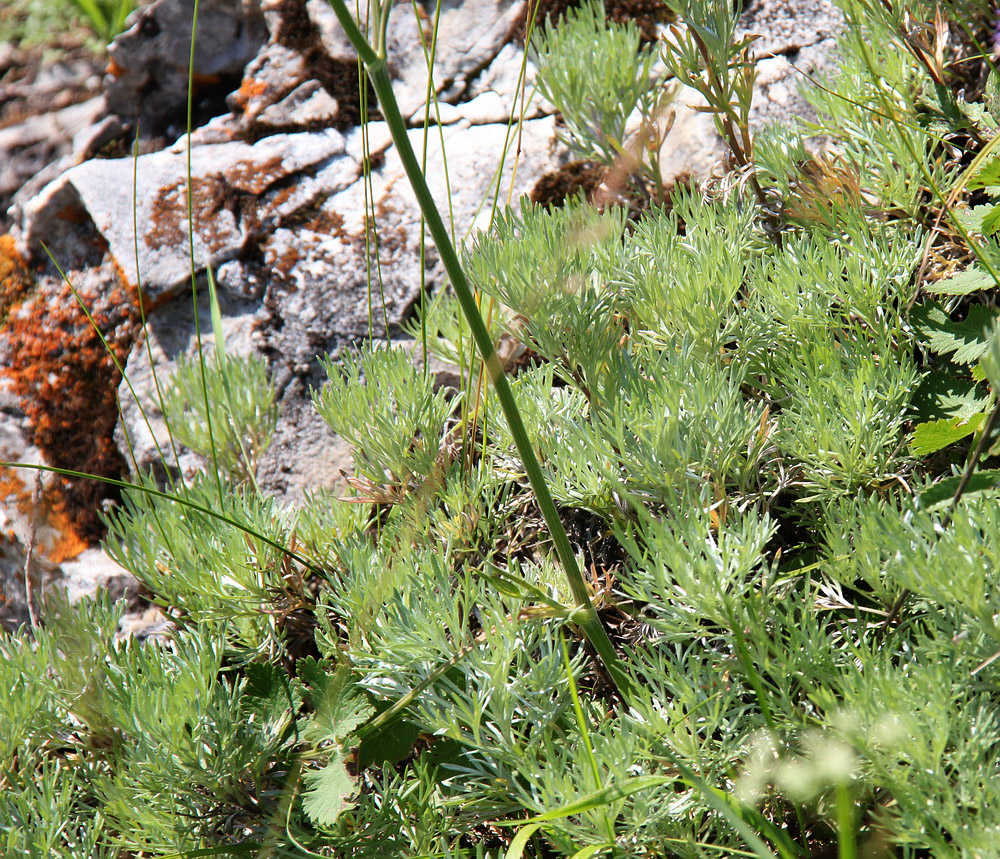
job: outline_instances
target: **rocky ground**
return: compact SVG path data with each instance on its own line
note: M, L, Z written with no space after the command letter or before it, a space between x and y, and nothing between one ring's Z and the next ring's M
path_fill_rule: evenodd
M440 287L444 273L432 248L421 256L419 211L374 103L361 97L356 60L326 0L202 0L195 58L194 131L184 134L192 0L158 0L134 15L129 29L100 57L71 44L54 56L0 43L0 460L120 477L129 473L126 438L131 441L139 468L160 467L156 442L165 438L150 365L164 378L195 345L185 198L189 147L195 211L195 270L212 267L219 282L228 349L267 357L280 396L281 422L259 474L264 488L292 505L308 488L337 486L351 453L314 414L307 392L322 379L316 356L337 353L377 331L398 339L422 292ZM430 180L461 236L478 224L497 186L514 196L558 187L569 157L555 140L557 117L537 98L522 110L516 85L524 57L525 0L451 0L442 6L433 79L441 104L427 145ZM75 597L106 587L133 600L128 631L145 636L163 627L163 618L145 604L135 584L96 547L102 532L98 512L117 496L100 483L4 466L0 470L0 621L9 628L44 614L44 593L59 586ZM829 60L840 18L830 0L751 0L743 12L742 27L759 35L757 122L804 111L796 92L799 71L812 73ZM420 151L429 79L420 39L430 37L432 2L418 20L407 1L391 19L389 51L396 92ZM725 154L707 115L692 110L684 94L663 154L670 174L704 178ZM639 14L646 32L655 32L658 2L626 0L606 4L613 15ZM382 271L378 295L368 295L371 266ZM510 121L519 117L517 173ZM123 385L114 361L124 368L132 387ZM140 288L148 327L140 326ZM75 297L85 302L99 336ZM181 470L199 464L182 455ZM372 243L372 211L379 241ZM151 421L142 421L137 397Z

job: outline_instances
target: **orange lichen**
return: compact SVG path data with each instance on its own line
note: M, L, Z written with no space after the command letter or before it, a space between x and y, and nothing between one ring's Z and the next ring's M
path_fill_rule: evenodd
M120 479L125 464L112 437L118 416L116 392L121 378L97 331L91 325L67 284L50 284L11 309L0 336L6 362L0 371L9 381L11 390L19 397L32 431L32 440L51 466ZM106 264L81 296L114 355L122 365L130 350L138 318L137 298L133 287L116 276L115 267ZM99 515L103 499L115 497L118 492L94 480L62 478L51 483L62 503L52 507L65 513L66 532L85 542L101 538L103 530ZM72 538L60 552L72 551Z
M256 195L260 195L269 187L288 173L281 156L277 156L265 162L245 161L239 161L227 168L221 178L235 188Z
M285 249L279 254L273 246L265 246L265 258L269 267L287 284L292 284L292 273L324 242L331 237L337 238L346 243L351 239L343 229L344 220L338 212L321 208L301 211L285 221L283 226L296 234L294 241L281 242L279 246Z
M232 229L227 229L216 217L221 210L233 208L226 203L232 191L220 174L206 177L200 177L192 179L192 210L198 238L212 251L218 251L235 238ZM151 248L180 245L188 241L186 183L182 180L160 189L151 207L150 226L143 239L146 245ZM237 222L240 215L234 212Z
M30 290L33 284L33 280L25 262L16 249L13 237L3 234L0 238L0 319L4 318L12 306L23 299Z
M240 110L245 110L251 100L264 95L270 89L270 85L263 81L259 81L251 77L245 77L238 90L230 96L233 104Z
M43 482L37 494L23 482L11 468L0 466L0 502L11 506L28 518L35 533L35 546L37 551L50 561L57 564L76 557L88 547L88 543L77 532L66 507L66 500L56 484ZM13 542L18 537L12 533L6 536Z
M109 61L106 68L106 74L107 74L117 79L126 74L129 70L117 63L115 59L111 58Z

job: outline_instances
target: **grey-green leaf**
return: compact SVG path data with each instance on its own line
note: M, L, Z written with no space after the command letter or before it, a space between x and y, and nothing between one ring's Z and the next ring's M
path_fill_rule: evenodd
M308 787L303 796L303 807L311 819L318 825L330 826L334 824L341 813L351 805L348 799L355 793L355 784L348 772L339 752L334 754L328 764L322 769L305 773L303 779Z

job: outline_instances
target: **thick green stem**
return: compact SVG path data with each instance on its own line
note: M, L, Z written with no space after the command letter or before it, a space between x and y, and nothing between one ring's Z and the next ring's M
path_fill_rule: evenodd
M605 629L590 599L585 581L532 447L510 386L459 259L409 140L408 133L394 96L384 54L378 54L367 44L342 0L330 0L333 9L363 61L391 135L432 237L491 379L527 476L552 539L557 555L566 575L577 609L573 618L593 647L624 700L628 700L632 681L621 665Z

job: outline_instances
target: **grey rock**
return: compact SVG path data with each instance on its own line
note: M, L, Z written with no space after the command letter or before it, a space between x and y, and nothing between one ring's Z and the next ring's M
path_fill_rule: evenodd
M11 631L31 623L33 612L37 618L42 594L51 584L55 576L53 566L33 557L30 567L30 582L26 583L27 553L25 546L18 540L0 532L0 629ZM32 607L29 612L29 597Z
M754 34L759 37L752 46L753 51L758 57L783 55L790 59L801 49L836 38L842 32L844 25L843 14L833 0L753 0L747 3L739 22L738 35Z
M138 581L114 561L101 548L90 548L79 554L75 558L60 565L58 584L70 602L89 597L94 597L103 592L107 592L112 600L125 599L130 602L135 600L140 588Z
M30 116L22 122L0 129L0 199L12 199L31 179L47 166L72 154L74 137L92 126L104 110L100 96L78 104L74 104L57 111ZM60 164L62 171L73 164L71 159Z
M751 114L751 125L758 129L767 122L815 117L812 109L799 93L800 86L811 76L831 65L835 57L836 41L844 26L843 14L832 0L751 0L741 16L738 35L758 35L751 48L757 63L757 93Z
M447 101L460 101L471 82L493 62L509 39L516 19L523 12L524 0L446 0L441 4L433 76L435 91L448 91ZM397 0L389 21L387 40L390 73L402 115L413 116L427 100L428 76L425 48L429 51L434 5L418 4L416 15L412 4L406 0ZM355 61L356 55L328 4L323 0L308 0L307 9L327 53L333 59ZM362 13L362 30L367 17Z
M105 84L108 111L139 121L146 135L182 129L187 96L194 0L158 0L137 14L128 30L116 38L109 47L109 71ZM240 80L244 68L264 43L267 36L262 15L254 0L201 0L198 6L198 25L194 61L196 95L201 97L222 86L219 99Z
M708 103L702 94L688 87L680 87L671 106L672 125L660 151L660 168L664 183L668 186L681 179L689 177L698 181L706 179L725 157L726 146L717 133L712 115L698 109Z
M306 81L292 91L279 102L269 106L258 115L257 121L260 125L267 126L277 130L293 127L310 129L330 126L336 119L339 112L338 102L316 81Z
M15 44L10 41L4 41L0 43L0 75L4 74L20 62L20 52Z
M434 79L440 86L449 86L456 82L469 81L491 64L508 41L516 21L524 11L525 3L521 0L443 0L441 7L438 42L447 48L436 55Z
M248 128L270 107L278 103L296 88L310 81L310 72L305 57L298 51L279 43L269 43L259 52L245 69L240 87L227 98L227 104L233 112L241 115L241 127Z
M279 381L314 365L316 355L331 352L357 339L396 333L424 289L434 288L442 279L437 254L429 239L421 265L419 208L394 147L386 150L384 165L372 175L370 188L359 182L324 200L312 221L292 228L279 228L262 245L266 265L275 280L265 299L267 314L260 328L268 352L279 366ZM501 156L497 145L508 137L510 149L504 162L500 187L505 194L513 172L515 133L508 136L506 124L428 130L427 181L443 214L451 213L459 243L482 212L489 216ZM521 153L512 200L529 190L542 175L558 165L550 145L555 121L551 117L524 123L520 138ZM415 129L409 135L416 151L423 151L423 131ZM371 234L367 205L374 213L375 234ZM447 171L442 154L442 135L447 156Z
M85 210L108 244L111 253L131 283L137 284L140 272L146 301L154 305L170 296L190 275L186 203L188 162L182 145L174 149L140 157L136 166L137 186L134 190L132 160L91 160L67 171L23 207L23 242L30 256L43 257L42 243L65 231L63 214L68 208ZM295 176L345 153L343 136L333 131L272 136L253 145L237 142L195 147L190 155L195 217L194 252L196 270L235 258L251 238L263 234L283 217L312 200L321 190L316 183L286 183ZM133 228L133 205L135 220L141 225L137 266Z
M284 503L294 505L301 504L308 493L324 489L335 490L344 488L344 474L351 474L353 465L353 453L349 444L335 436L313 407L308 395L308 386L301 380L295 380L286 390L280 404L280 418L274 437L259 466L257 478L263 490L280 498Z

